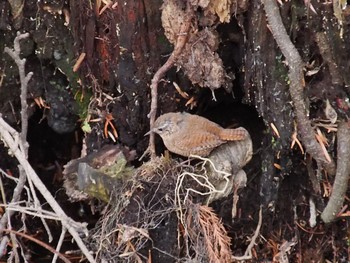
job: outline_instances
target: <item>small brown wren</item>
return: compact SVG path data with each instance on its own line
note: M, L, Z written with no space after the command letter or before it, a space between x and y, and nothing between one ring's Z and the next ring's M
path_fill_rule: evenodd
M175 113L167 113L157 118L151 131L152 131L160 135L166 147L170 151L183 156L197 155L203 157L205 157L209 155L211 151L220 145L229 141L242 140L248 137L248 132L243 128L229 129L225 129L213 122L203 117L197 115L193 115L185 112L182 113L179 112Z

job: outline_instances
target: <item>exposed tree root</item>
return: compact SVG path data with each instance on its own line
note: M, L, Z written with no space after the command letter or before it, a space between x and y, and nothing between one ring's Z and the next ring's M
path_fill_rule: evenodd
M180 55L187 41L188 33L190 29L192 19L194 14L191 6L188 2L187 7L186 16L184 22L181 26L180 32L179 32L176 44L175 45L174 50L171 55L166 62L155 74L151 82L151 109L148 115L150 119L150 127L152 128L154 124L156 116L157 109L158 89L158 85L161 79L172 66L173 66ZM155 144L154 142L155 134L152 132L150 132L149 146L148 150L150 151L152 159L156 156L155 149Z
M263 0L264 7L270 27L273 36L286 59L289 67L290 92L294 107L299 132L300 132L301 139L308 153L317 161L318 165L324 167L330 175L335 173L335 165L333 159L330 163L326 158L319 143L317 141L310 121L307 116L307 109L303 97L303 89L305 85L305 81L303 75L303 67L304 65L300 56L297 50L291 41L287 33L282 21L277 2L273 0Z
M326 223L329 223L333 221L341 210L344 200L346 191L348 186L348 182L350 173L350 130L349 126L347 122L341 122L338 127L337 138L338 139L337 146L337 169L335 179L333 186L332 193L328 203L321 215L322 220Z
M338 85L342 85L344 82L341 75L339 71L339 68L334 59L331 53L331 48L326 36L324 33L317 33L316 36L316 40L321 53L324 60L328 65L329 70L332 77L332 84Z

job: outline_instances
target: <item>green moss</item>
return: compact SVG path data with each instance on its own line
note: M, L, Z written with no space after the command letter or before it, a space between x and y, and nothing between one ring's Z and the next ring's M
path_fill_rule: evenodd
M97 184L90 184L88 188L83 190L90 196L94 197L108 203L110 194L105 187L105 185L100 183L95 183Z
M112 178L117 179L125 179L130 178L133 173L134 169L135 168L127 166L127 161L122 153L117 154L117 158L113 164L109 166L103 167L99 170L103 173Z
M76 88L74 91L74 97L77 104L77 115L78 113L80 119L82 122L82 128L88 126L86 125L90 125L87 122L88 113L88 109L89 105L92 95L91 89L86 90L82 91L82 88Z
M88 132L92 130L86 120L88 116L88 108L92 95L91 89L88 88L83 91L82 88L78 82L79 80L79 76L77 72L73 72L73 68L76 59L73 53L73 43L71 38L67 38L65 42L64 41L64 46L63 50L59 50L60 54L59 55L59 59L55 60L56 67L66 76L69 82L70 87L77 105L77 113L82 124L81 127L84 132Z

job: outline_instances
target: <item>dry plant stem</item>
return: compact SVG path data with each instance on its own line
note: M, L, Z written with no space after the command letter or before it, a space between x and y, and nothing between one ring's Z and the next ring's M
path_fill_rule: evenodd
M9 54L16 64L19 70L20 81L21 85L21 92L20 96L21 102L21 124L22 128L20 137L25 151L25 155L28 156L28 144L26 140L28 127L28 114L27 110L28 108L27 99L28 87L28 83L34 73L30 72L26 75L25 72L25 67L26 59L20 59L20 40L24 39L29 37L29 33L21 34L17 33L17 36L14 41L14 48L13 50L7 47L5 47L4 51Z
M6 249L7 246L9 241L13 242L12 243L12 254L19 263L19 257L17 249L18 245L17 244L15 235L12 233L10 233L10 240L8 236L3 236L2 232L0 230L0 236L1 240L0 245L0 258L3 257L7 250ZM23 172L23 174L20 174L20 177L18 181L19 186L17 185L14 191L10 204L12 204L12 202L17 202L20 198L21 193L24 187L26 180L26 176ZM7 208L6 211L3 215L0 221L0 229L5 229L6 225L11 228L11 216L13 215L14 211L9 211ZM2 196L5 205L7 203L6 198ZM0 171L3 175L6 175L4 171L1 168ZM4 195L5 195L3 187L1 190ZM16 191L16 189L20 189L20 191Z
M21 194L26 182L26 175L24 174L20 174L19 179L15 188L14 191L10 204L13 203L17 202L20 198ZM6 225L8 221L8 217L10 217L13 215L14 211L6 210L5 215L4 213L0 221L0 229L2 229L6 228ZM0 250L0 257L1 255L1 251L3 251L4 250ZM2 236L1 232L0 234L0 238Z
M35 217L39 217L50 220L55 220L59 221L61 219L53 212L34 207L31 208L26 206L20 205L8 204L10 205L1 205L0 207L3 207L11 211L16 212L20 212L20 213L29 215Z
M347 189L350 172L350 130L349 126L347 122L341 122L338 127L337 138L337 167L335 179L331 195L327 205L321 215L322 220L326 223L329 223L333 221L341 210L344 201L345 195Z
M33 198L33 203L35 208L38 208L37 213L40 214L41 214L41 205L39 200L36 194L35 188L31 179L31 177L29 177L26 175L30 190L31 194ZM43 217L40 217L40 218L48 236L49 243L51 243L53 239L51 232L51 231ZM20 174L27 174L21 165L17 166L19 167Z
M56 247L56 251L60 251L61 248L63 243L64 239L67 229L63 226L62 225L62 229L60 237ZM52 263L56 263L57 261L57 259L59 255L56 253L55 252L53 259L52 258Z
M21 93L20 97L21 101L21 139L20 143L26 157L28 156L28 144L26 140L28 127L28 115L27 110L28 106L27 101L27 97L28 83L33 74L32 72L25 74L25 66L26 60L20 58L20 40L27 38L29 35L29 33L21 34L17 33L17 36L14 40L14 48L13 50L9 48L5 47L4 51L9 54L16 64L18 68L19 72L21 87ZM21 172L23 169L19 169L20 170L19 181L16 186L14 190L13 196L10 203L16 202L19 200L27 179L26 174ZM0 221L0 229L4 229L7 224L13 213L12 211L6 211ZM0 238L2 237L2 233L0 233Z
M241 261L248 260L252 259L252 250L256 243L256 240L259 235L262 223L262 206L260 206L259 215L259 219L258 224L256 228L255 232L243 256L233 256L231 257L235 260Z
M18 161L21 164L27 175L32 181L35 186L39 191L57 215L61 220L63 226L67 228L67 229L74 239L84 255L85 255L89 262L95 262L94 258L92 257L79 235L79 232L87 235L88 231L85 224L80 223L76 222L67 216L43 183L38 176L27 160L24 153L17 143L17 139L19 135L15 130L4 121L2 117L0 117L0 135L2 139L7 146L11 151ZM13 130L13 133L8 132Z
M304 81L303 72L303 67L304 65L300 56L297 50L291 41L287 33L282 21L277 3L275 0L262 0L272 34L287 61L289 68L290 92L294 107L299 130L302 141L305 146L306 150L317 162L317 163L325 168L329 174L335 174L335 165L333 161L328 162L324 155L321 147L317 141L310 121L307 116L307 111L303 96Z
M1 259L4 255L4 251L5 252L8 245L9 240L8 236L5 236L1 239L0 244L0 257ZM0 228L0 229L4 229L5 228Z
M20 262L19 254L18 249L20 246L18 242L17 243L16 235L13 233L9 233L11 245L12 245L11 253L10 253L12 258L13 257L15 258L15 262ZM8 217L8 225L11 229L12 227L10 217ZM22 250L21 252L23 252Z
M65 257L65 256L54 249L50 246L43 242L33 237L23 233L12 230L6 229L0 229L0 232L5 232L17 235L36 243L37 244L43 247L59 257L62 261L67 263L71 263L72 262Z
M155 74L151 82L151 87L150 85L151 93L151 108L150 112L148 116L150 119L150 126L152 130L156 117L157 107L158 89L158 85L161 79L166 73L175 63L177 59L180 55L187 41L188 34L191 25L191 21L193 17L193 13L189 4L187 6L186 18L184 22L181 26L179 34L175 45L174 50L171 55L166 62ZM150 132L149 149L151 153L151 158L154 158L156 156L155 149L155 136L154 132Z
M20 56L21 49L20 48L20 41L29 37L29 33L21 34L18 31L17 36L14 40L14 48L13 50L9 48L5 47L4 51L10 55L10 56L15 62L18 68L19 72L21 87L20 91L21 91L20 97L21 105L21 125L20 142L21 148L24 153L26 158L28 158L28 150L29 146L27 141L28 121L28 105L27 101L28 87L28 83L31 78L33 74L32 71L25 75L25 69L26 59L21 59ZM35 205L39 207L40 203L37 197L36 197L34 188L30 179L28 182L31 188L33 196L35 203ZM43 224L49 237L49 242L51 242L53 238L50 230L46 222L41 218ZM25 173L23 169L19 165L19 173L22 180L26 180L27 178ZM17 186L14 192L22 192L23 188L24 187L20 188ZM20 183L20 187L23 185ZM19 200L13 200L15 202ZM4 225L7 223L6 221Z

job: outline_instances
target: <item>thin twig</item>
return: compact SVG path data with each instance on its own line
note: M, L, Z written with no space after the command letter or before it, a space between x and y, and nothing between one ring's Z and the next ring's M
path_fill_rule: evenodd
M28 106L27 101L27 89L28 83L33 73L31 72L26 75L25 72L25 64L26 60L20 58L20 40L27 38L30 34L18 34L14 41L14 51L6 47L5 50L14 60L18 67L19 71L21 86L21 121L22 129L20 134L19 134L0 117L0 133L1 137L5 143L13 153L26 173L22 172L20 167L20 175L22 179L28 178L29 184L33 183L46 200L50 205L62 222L63 227L67 228L70 233L73 237L82 251L82 252L90 262L95 262L94 258L92 257L79 235L77 231L87 233L86 224L77 223L67 216L35 172L27 160L28 158L28 144L26 140L28 127L28 115L27 110ZM19 189L17 184L15 191L19 196L22 191L25 183L21 183L22 189ZM32 193L37 201L36 203L40 206L38 199L35 196L35 191L32 186ZM48 231L48 228L45 221L43 221L45 227ZM14 200L12 201L16 202L19 200ZM9 213L13 213L10 210ZM9 218L9 215L5 217Z
M38 213L41 213L41 205L36 193L35 188L31 179L31 177L27 176L27 179L31 193L32 194L34 207L38 208ZM40 218L48 236L49 242L51 243L53 239L51 232L51 231L43 217L40 217ZM23 168L19 164L19 168L20 174L26 174Z
M24 152L26 157L28 157L28 144L26 138L27 138L28 122L28 114L27 110L28 106L27 101L27 97L28 83L34 73L30 72L26 75L25 72L25 67L26 59L20 59L20 41L29 37L29 33L21 34L18 31L17 36L14 40L14 48L13 50L7 47L3 50L10 55L10 56L15 62L18 68L19 72L21 87L21 93L20 97L21 101L21 126L20 145ZM27 179L26 174L21 172L23 170L19 168L19 181L16 186L10 203L15 202L19 200ZM7 224L14 212L6 210L0 221L0 229L4 229ZM0 238L2 237L2 233L0 233ZM2 253L0 251L0 258Z
M21 92L20 96L21 104L21 135L20 137L25 151L25 155L28 156L28 145L27 141L28 121L28 114L27 110L28 108L27 99L28 87L28 83L32 76L34 72L30 72L27 74L25 74L25 67L26 59L21 59L20 56L21 49L20 48L20 40L25 39L29 37L29 33L21 34L18 31L17 36L14 40L14 48L13 50L7 47L5 47L4 51L9 54L16 64L19 70L20 81L21 85Z
M61 220L63 226L67 228L67 229L74 239L84 255L85 255L89 262L95 262L94 258L92 257L84 243L80 237L78 232L83 233L87 235L88 231L85 223L80 223L76 222L67 216L55 199L40 179L25 157L23 152L17 142L16 138L20 135L16 132L13 134L7 132L12 129L4 120L1 116L0 118L0 134L4 142L11 151L18 161L21 164L27 175L32 181L35 186L39 191L45 199Z
M253 236L243 256L232 256L233 259L239 261L248 260L252 259L252 250L253 248L256 244L256 240L259 235L262 223L262 207L260 207L259 214L259 219L258 224L255 231Z
M11 202L10 201L9 205L16 203L20 198L22 190L25 188L26 176L24 172L22 175L21 173L19 179L11 177L9 178L14 179L17 185L14 191ZM0 221L0 229L5 229L7 224L7 228L12 228L10 219L14 212L6 209ZM9 240L8 236L3 236L3 232L0 232L1 241L0 250L0 257L4 256L4 254L6 251L6 247ZM12 250L14 258L19 258L17 250L17 246L16 242L15 235L11 233L10 235L13 246ZM1 169L0 168L0 173L5 176L10 177ZM4 204L5 203L7 203L5 198L3 197Z
M158 85L161 79L172 66L173 66L180 55L186 43L191 24L191 21L193 17L193 11L191 10L191 6L188 2L187 7L186 16L185 20L181 26L174 49L171 55L163 66L159 68L152 79L150 88L151 90L151 108L148 116L150 119L150 128L152 129L155 121L157 109L158 89ZM156 156L155 151L155 142L154 144L155 134L151 130L150 134L149 145L149 149L151 154L151 158L154 158Z
M303 74L303 67L304 65L300 56L297 50L290 39L283 24L277 3L275 0L262 0L272 34L282 52L285 57L289 67L290 92L294 107L299 130L302 142L305 146L306 150L317 162L321 166L322 166L331 174L335 174L335 165L333 160L330 162L326 159L320 146L315 137L311 123L307 116L307 109L304 100L303 89L305 85L305 82Z
M10 56L15 62L18 68L19 72L21 88L20 87L21 115L21 132L19 137L20 139L19 143L24 154L27 159L28 157L28 151L29 145L27 141L28 121L28 105L27 101L28 89L28 84L34 72L30 72L27 74L25 74L25 68L26 60L25 58L21 59L20 55L21 51L20 45L20 41L29 37L29 33L21 34L18 31L17 36L14 40L14 49L12 49L5 47L4 51L10 55ZM28 181L34 200L34 204L36 207L40 207L40 202L36 195L32 182L29 179ZM45 220L42 217L41 220L47 233L49 238L50 243L53 239L51 232ZM19 165L19 172L20 176L25 184L25 180L28 179L25 174L23 169ZM23 188L21 183L20 188L16 187L16 192L22 192ZM15 202L19 200L14 200Z
M19 243L17 242L16 235L13 233L9 233L11 244L12 242L11 256L15 258L15 262L20 262L19 254L18 251L18 247L20 247ZM8 225L9 229L12 229L12 226L10 216L11 215L7 214L8 218ZM21 252L23 252L22 250ZM9 262L11 262L10 260Z
M25 214L30 215L34 217L39 217L51 220L60 220L58 216L53 212L45 210L43 210L40 208L15 205L11 203L12 204L6 205L0 205L0 207L3 207L11 211L18 212Z
M5 232L14 234L25 238L32 241L48 250L59 257L61 259L65 262L67 263L71 263L72 262L65 257L65 256L54 249L50 246L43 242L33 237L23 233L8 229L0 229L0 232Z
M56 251L58 251L59 252L62 246L65 236L67 229L63 226L62 225L62 229L60 237L56 247ZM52 260L52 263L56 263L57 262L58 254L54 254L54 256Z
M9 237L7 236L5 236L1 239L0 244L0 258L1 256L2 258L4 253L2 252L5 252L8 245L9 239Z

